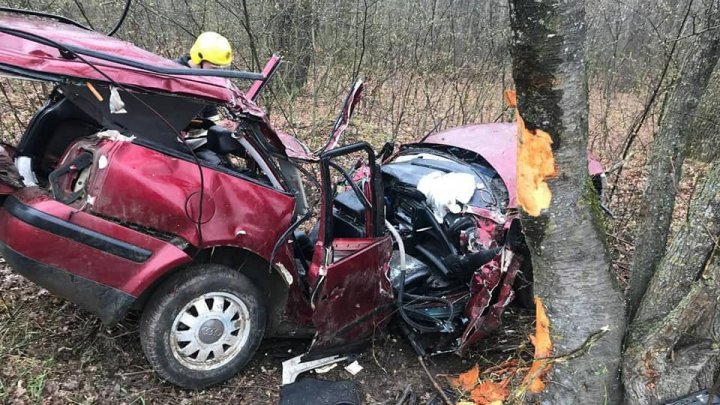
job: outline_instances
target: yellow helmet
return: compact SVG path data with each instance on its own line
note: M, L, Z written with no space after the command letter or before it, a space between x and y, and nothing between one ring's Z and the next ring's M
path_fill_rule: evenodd
M232 53L232 49L228 40L220 34L213 32L205 32L200 34L193 45L190 50L190 56L193 63L199 65L205 60L217 66L225 67L230 65L233 58Z

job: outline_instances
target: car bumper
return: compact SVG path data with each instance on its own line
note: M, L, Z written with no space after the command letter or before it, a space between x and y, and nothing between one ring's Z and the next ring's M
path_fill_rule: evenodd
M69 300L97 315L106 325L115 323L123 318L135 300L133 296L119 290L73 274L56 267L45 264L25 256L11 248L4 243L0 242L0 254L14 271L31 281L45 288L51 293Z
M47 193L35 188L25 188L6 198L0 210L0 252L12 270L50 291L79 305L100 317L107 324L111 324L123 318L136 300L152 289L156 282L169 272L191 261L186 253L169 243L50 199Z

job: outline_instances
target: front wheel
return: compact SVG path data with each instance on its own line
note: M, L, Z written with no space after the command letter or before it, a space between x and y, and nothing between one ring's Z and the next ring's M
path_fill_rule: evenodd
M222 382L232 377L249 362L261 342L265 332L267 315L261 293L246 276L225 266L209 264L192 267L166 280L152 296L143 313L140 324L140 335L142 347L148 361L162 378L181 387L191 389L202 389Z

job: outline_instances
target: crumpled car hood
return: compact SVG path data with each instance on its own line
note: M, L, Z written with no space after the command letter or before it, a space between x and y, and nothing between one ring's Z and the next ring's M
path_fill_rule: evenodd
M454 128L426 136L421 142L425 144L435 144L459 147L476 153L484 158L497 172L507 186L509 195L509 201L508 208L517 207L516 173L517 169L517 123L495 123L470 125ZM603 173L604 169L594 156L588 153L588 167L590 176Z

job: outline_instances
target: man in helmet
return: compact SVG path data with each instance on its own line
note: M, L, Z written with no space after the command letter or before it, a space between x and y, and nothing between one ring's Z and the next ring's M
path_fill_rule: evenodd
M233 59L232 49L228 40L221 35L215 32L204 32L198 36L189 53L184 55L176 60L176 62L187 67L201 69L213 69L229 67ZM206 119L216 122L220 120L219 112L215 106L209 105L201 112L200 117Z

